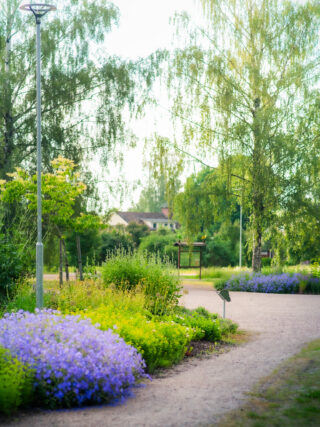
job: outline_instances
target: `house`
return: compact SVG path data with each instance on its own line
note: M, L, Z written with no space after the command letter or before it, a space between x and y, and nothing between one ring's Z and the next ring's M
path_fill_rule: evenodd
M122 225L127 226L131 222L135 222L139 224L144 224L148 226L150 230L156 230L161 227L166 227L175 230L181 227L179 223L170 219L169 214L169 210L167 207L163 207L161 212L114 212L111 216L109 223L109 225L113 226L118 225Z

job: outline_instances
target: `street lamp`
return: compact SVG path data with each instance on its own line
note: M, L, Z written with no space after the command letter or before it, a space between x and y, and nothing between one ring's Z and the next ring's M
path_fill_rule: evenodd
M35 3L33 4L25 4L20 6L20 10L28 12L32 12L36 20L36 41L37 63L37 71L36 75L37 81L37 233L36 256L36 305L39 309L43 308L43 254L42 231L42 211L41 188L41 108L41 45L40 30L41 18L49 12L49 11L56 10L56 7L52 5L40 3Z

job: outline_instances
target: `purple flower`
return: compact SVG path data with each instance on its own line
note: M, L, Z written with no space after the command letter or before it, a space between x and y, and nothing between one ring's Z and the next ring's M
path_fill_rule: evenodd
M90 321L81 319L77 316L63 316L58 312L50 310L44 310L33 313L20 311L16 313L6 314L0 321L0 345L7 349L22 362L30 365L35 371L35 392L45 404L50 402L50 406L79 406L85 403L104 402L123 396L125 388L132 386L138 377L146 376L143 369L145 365L140 355L135 348L126 344L124 340L110 330L102 331L93 326Z
M311 283L320 287L320 280L311 276L304 276L299 273L295 273L291 275L286 273L270 275L263 275L260 273L248 273L243 275L233 276L227 281L225 287L230 290L239 291L255 292L274 293L297 293L299 290L299 285L302 281Z

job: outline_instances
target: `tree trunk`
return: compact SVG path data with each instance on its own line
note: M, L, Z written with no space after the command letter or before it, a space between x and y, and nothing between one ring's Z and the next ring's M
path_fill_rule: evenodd
M253 250L252 255L252 268L254 272L260 272L261 270L261 247L262 235L261 231L254 230Z
M61 288L63 284L63 249L62 238L60 238L59 241L59 284Z
M78 264L80 279L82 282L83 280L83 273L82 266L81 249L80 237L77 233L76 238L77 252Z
M66 275L66 281L69 281L69 266L67 254L66 248L65 241L63 238L62 240L64 252L65 267Z
M253 119L252 126L254 145L252 156L253 163L252 166L252 214L253 222L252 226L253 236L252 261L252 268L254 272L261 272L261 255L262 233L264 217L265 180L264 171L265 163L264 154L263 133L261 127L261 122L259 118L261 101L259 97L254 97L254 106L252 112ZM257 83L255 82L254 86L257 87Z

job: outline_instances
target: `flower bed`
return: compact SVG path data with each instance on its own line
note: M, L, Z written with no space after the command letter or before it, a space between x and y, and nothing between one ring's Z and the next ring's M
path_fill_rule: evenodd
M85 310L79 313L82 317L91 319L93 324L98 324L101 329L105 331L111 328L115 331L129 344L133 346L140 352L146 363L149 372L153 372L156 368L169 366L180 361L184 356L188 343L195 338L200 333L193 328L180 325L172 321L156 321L148 318L139 312L133 312L118 310L111 306L101 306L93 310ZM205 334L200 330L201 336Z
M87 320L83 320L78 316L63 316L51 310L44 310L34 314L22 311L5 315L0 321L0 345L9 350L13 357L34 369L35 373L33 385L37 404L53 407L69 407L92 403L104 403L116 398L123 397L126 389L134 384L137 378L145 376L143 369L145 365L141 356L136 349L128 345L117 335L110 331L100 331Z
M300 292L320 293L320 282L319 278L313 277L310 275L303 275L299 273L295 273L291 275L285 273L273 275L266 275L250 273L248 274L233 276L224 284L224 288L229 290L236 291L272 293L292 293L292 294Z

